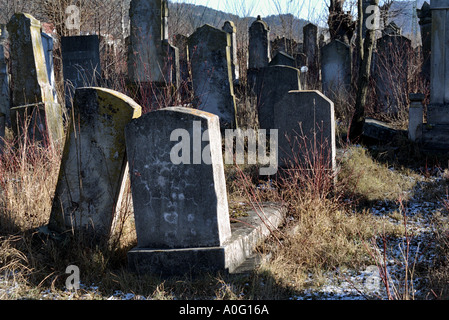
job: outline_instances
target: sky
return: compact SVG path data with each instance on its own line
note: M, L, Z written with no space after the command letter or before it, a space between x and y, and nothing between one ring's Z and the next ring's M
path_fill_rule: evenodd
M205 6L226 12L236 14L240 16L255 16L260 15L263 17L270 15L276 15L280 13L291 13L297 17L312 21L318 19L318 17L322 12L327 10L326 3L329 1L323 0L177 0L174 2L182 2Z

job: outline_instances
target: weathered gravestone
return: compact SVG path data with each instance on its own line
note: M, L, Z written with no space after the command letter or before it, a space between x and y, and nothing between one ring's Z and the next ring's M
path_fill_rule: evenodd
M199 268L223 269L223 245L231 236L222 153L221 136L218 117L212 114L196 110L179 107L171 107L148 113L130 123L126 128L126 145L130 171L137 239L138 243L137 248L129 252L129 263L133 269L142 270L149 268L158 273L166 269L177 269L188 270L197 264Z
M278 101L291 90L301 90L300 79L300 73L298 69L287 66L271 66L266 68L261 69L260 73L257 79L256 88L258 111L259 125L261 129L273 129L273 124L274 114L278 112L275 106Z
M400 29L393 23L390 23L384 31L384 36L377 40L377 44L373 59L373 77L375 80L376 93L379 111L395 114L408 103L407 89L408 85L408 61L412 51L412 47L411 40L401 35Z
M264 206L264 212L249 212L247 217L242 217L243 222L230 224L222 151L221 135L218 116L194 109L181 107L169 107L157 111L149 112L127 125L125 135L131 182L137 240L137 247L128 252L129 268L140 273L148 273L165 276L217 272L233 272L252 255L257 244L282 222L285 211L274 206ZM260 219L260 214L266 218Z
M310 22L309 24L305 25L303 29L303 52L307 58L307 64L308 70L306 80L307 78L306 84L303 83L303 86L307 84L307 88L314 86L318 82L319 76L319 59L318 36L318 27Z
M218 115L220 119L220 124L221 128L231 128L235 126L236 108L233 83L232 78L231 55L231 38L229 34L223 31L206 24L195 31L189 38L188 43L194 93L197 107L198 109Z
M77 88L98 86L101 75L101 68L99 48L99 37L96 35L90 35L86 36L79 36L61 37L61 48L63 67L64 86L66 99L65 98L66 108L71 108L75 91Z
M276 111L273 118L273 129L278 129L278 151L279 163L281 167L288 167L297 160L302 162L305 169L309 164L315 167L322 166L331 170L336 170L336 147L334 106L333 102L326 97L319 91L291 91L277 102L275 106Z
M127 173L127 163L125 153L125 140L124 135L125 125L141 115L141 107L130 98L120 93L108 89L98 88L78 88L75 93L73 111L62 159L57 186L53 202L49 228L58 232L72 229L93 231L98 237L107 237L110 233L116 209L120 202L124 178Z
M152 83L164 86L169 85L174 85L177 89L179 85L179 53L177 48L168 43L168 4L166 0L132 0L129 11L130 23L130 33L128 55L128 71L130 80L137 83Z
M234 83L238 83L239 77L239 67L237 53L237 39L236 34L237 30L234 23L231 21L226 21L221 29L231 35L231 65L232 69L233 81Z
M12 16L7 26L10 41L11 78L12 86L12 98L11 120L13 131L17 137L22 136L22 131L25 127L25 121L30 121L27 129L29 137L38 141L43 141L48 139L51 145L58 144L63 136L62 110L60 105L54 101L53 94L53 89L49 81L42 41L40 22L30 15L21 13L17 13Z
M292 67L296 67L296 62L295 58L282 51L278 51L270 62L269 65L270 66L274 66L283 65Z
M57 103L58 103L58 99L56 87L56 82L54 72L53 52L54 46L54 39L49 35L43 32L41 34L44 53L47 71L47 74L50 85L52 89L53 95L53 100Z
M7 61L6 62L7 50L6 46L7 38L7 33L5 25L1 25L0 33L0 154L2 154L3 140L5 136L5 132L6 124L9 113L10 106L9 83L9 75Z
M430 103L427 107L427 123L422 126L422 142L425 148L435 150L440 150L447 151L449 148L449 140L447 139L449 131L449 30L447 26L449 23L449 3L444 0L431 0L430 4L432 17L431 58L430 98Z
M256 84L257 75L262 68L268 67L271 57L270 29L267 23L262 20L260 16L258 16L256 21L252 23L249 29L248 63L247 77L248 87L252 93Z
M349 46L340 40L333 40L328 44L321 48L321 63L322 85L323 92L325 96L330 98L332 101L346 97L350 91L351 85L351 51Z

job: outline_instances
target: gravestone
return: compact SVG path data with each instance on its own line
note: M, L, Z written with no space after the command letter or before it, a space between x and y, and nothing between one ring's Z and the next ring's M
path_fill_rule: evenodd
M165 0L132 0L129 11L130 23L130 33L128 55L128 68L129 78L132 82L139 83L153 83L162 86L173 85L178 89L179 83L179 53L177 48L171 45L168 41L168 2Z
M239 67L237 53L237 41L236 34L237 30L234 23L231 21L226 21L221 29L231 35L231 61L233 80L234 83L238 83L239 77Z
M300 73L298 69L287 66L271 66L266 68L261 69L260 74L257 79L256 87L259 123L260 129L273 129L273 124L274 114L278 112L275 107L276 103L280 100L291 90L301 90L300 79Z
M129 162L137 239L137 247L128 253L129 264L132 269L139 271L150 271L157 274L189 271L194 268L198 269L217 270L226 268L223 247L231 236L219 121L216 115L194 109L179 107L170 107L148 113L130 123L126 128L126 147Z
M430 6L428 2L424 2L423 6L419 9L417 11L419 22L421 34L422 48L423 59L422 70L421 72L423 77L427 83L430 82L430 76L431 68L430 64L431 50L432 21L432 13Z
M321 48L321 64L322 86L324 95L333 101L347 96L351 88L351 51L349 46L345 43L339 40L333 40L328 44Z
M62 55L65 98L66 108L70 109L72 106L72 102L76 88L91 87L99 85L101 74L101 68L99 48L99 37L96 35L89 35L87 36L79 36L61 37L61 51Z
M109 89L99 88L78 88L75 92L73 111L64 148L58 181L53 202L50 220L50 229L59 232L75 229L91 231L97 236L102 239L110 234L114 218L123 192L124 180L127 175L127 166L124 131L126 126L132 119L140 116L142 108L130 98L122 94Z
M62 109L60 105L54 101L53 95L53 91L48 78L41 33L41 26L40 22L30 15L21 13L17 13L12 16L7 26L10 42L11 78L12 87L11 92L12 107L10 116L13 130L16 137L21 137L25 119L30 121L27 129L29 138L39 141L49 141L50 145L54 146L60 143L63 136Z
M256 21L252 23L249 29L248 63L247 77L248 87L250 89L250 93L254 94L254 87L256 84L258 72L263 68L268 67L271 57L270 29L267 23L258 16Z
M7 31L5 26L1 24L0 29L0 156L2 153L2 149L4 141L1 139L5 137L5 130L10 107L9 81L9 75L7 61L7 54L8 56L7 47Z
M195 98L195 104L198 109L218 115L220 119L220 124L221 128L230 128L235 126L236 109L232 77L231 58L231 38L229 34L221 30L206 24L198 29L190 36L188 41L189 55L191 66L192 80Z
M316 165L322 165L330 170L336 170L336 152L334 103L318 91L297 91L293 90L284 95L283 98L279 99L275 106L276 111L273 116L273 129L278 129L278 162L281 167L289 167L290 163L296 158L303 162L305 168L308 161Z
M412 47L411 40L401 35L401 31L394 24L390 24L384 31L384 36L378 39L373 60L373 77L375 80L375 84L377 100L377 104L380 112L386 112L392 114L396 114L399 109L407 105L408 101L408 94L407 90L408 84L408 64L409 58L412 52Z
M447 27L449 23L449 2L442 0L431 0L430 4L432 20L431 53L430 101L427 107L427 123L422 126L422 143L426 149L447 151L449 147L449 141L447 138L449 131L449 31Z
M269 66L274 66L283 65L292 67L296 67L296 61L293 57L282 51L278 51L271 61L270 60Z
M305 25L303 29L303 52L307 58L307 65L308 69L307 78L306 84L308 88L311 87L318 82L319 76L319 59L318 36L318 27L310 22L309 24Z

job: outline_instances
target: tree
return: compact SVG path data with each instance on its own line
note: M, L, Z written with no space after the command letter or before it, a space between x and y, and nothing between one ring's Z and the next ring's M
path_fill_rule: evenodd
M365 14L362 9L362 0L358 0L358 22L359 26L358 31L359 32L358 39L358 43L360 55L359 74L358 76L356 102L354 116L352 120L349 136L352 142L359 140L362 134L365 121L365 107L367 100L369 85L370 72L372 59L372 55L375 41L375 28L372 26L366 28L366 33L365 40L363 40L361 28L360 26L363 22L363 15ZM379 6L379 0L371 0L370 5L375 6ZM377 12L373 13L377 15Z

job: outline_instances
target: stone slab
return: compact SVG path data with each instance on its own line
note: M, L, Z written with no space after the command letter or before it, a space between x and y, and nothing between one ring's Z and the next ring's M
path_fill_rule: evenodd
M254 262L254 250L269 234L283 223L286 213L286 209L279 204L267 203L262 205L263 209L263 213L252 210L248 211L248 216L239 218L240 222L231 224L232 236L228 241L221 246L215 247L209 247L170 249L161 250L159 249L149 249L135 248L128 253L128 264L130 269L135 272L142 274L152 274L166 276L178 276L186 274L197 275L203 273L214 273L219 272L228 273L241 272L242 266L246 266L250 262Z

